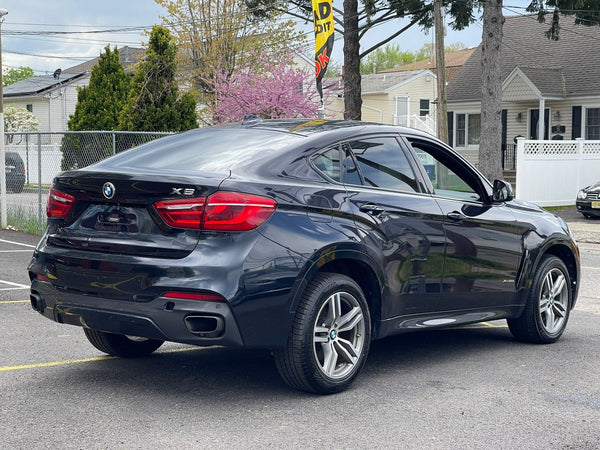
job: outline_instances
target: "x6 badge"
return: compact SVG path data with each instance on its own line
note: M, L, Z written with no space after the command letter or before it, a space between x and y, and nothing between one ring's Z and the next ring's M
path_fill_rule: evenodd
M191 188L179 188L173 187L171 193L171 195L193 195L193 194L195 191L195 189Z

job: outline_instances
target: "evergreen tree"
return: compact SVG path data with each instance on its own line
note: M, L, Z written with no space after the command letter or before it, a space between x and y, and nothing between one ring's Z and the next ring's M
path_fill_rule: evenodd
M98 62L92 69L89 85L78 88L78 100L74 113L68 121L68 131L115 130L119 122L119 116L125 104L128 94L130 82L130 77L125 71L119 59L119 52L116 47L112 52L110 47L106 45L104 53L100 54ZM66 135L63 140L61 149L63 153L62 166L63 170L79 167L83 167L100 160L112 154L112 142L91 142L78 135ZM102 136L96 136L96 141L102 141Z
M197 121L195 109L195 100L190 93L185 93L180 97L176 78L176 65L177 46L167 28L160 26L154 26L151 33L148 47L144 60L139 64L131 86L128 100L120 116L120 129L131 131L183 131L197 127Z
M125 104L129 89L130 79L119 60L119 51L115 48L113 52L108 45L99 58L98 64L93 67L89 84L90 85L78 88L78 101L74 113L68 121L68 131L107 130L113 130L117 127L120 113Z

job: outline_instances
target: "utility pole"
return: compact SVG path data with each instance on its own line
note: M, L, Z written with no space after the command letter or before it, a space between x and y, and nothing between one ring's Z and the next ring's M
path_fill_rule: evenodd
M437 105L436 112L437 134L438 138L447 143L448 139L447 108L446 101L446 81L444 39L444 26L441 8L442 4L442 0L434 0L435 41L435 53L437 73Z
M5 140L4 119L3 96L2 64L1 26L5 18L4 16L9 12L7 10L2 8L0 11L0 204L1 228L4 229L7 227L7 204L6 206L7 199L6 184L5 161Z

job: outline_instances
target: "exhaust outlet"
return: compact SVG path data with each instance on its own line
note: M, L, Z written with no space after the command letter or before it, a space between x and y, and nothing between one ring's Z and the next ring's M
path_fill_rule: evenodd
M219 337L223 334L225 327L224 319L220 316L206 315L188 315L184 320L187 328L189 332L199 337L208 338L215 338Z
M41 313L45 312L45 303L41 296L37 293L33 291L30 295L30 303L32 308L37 311Z

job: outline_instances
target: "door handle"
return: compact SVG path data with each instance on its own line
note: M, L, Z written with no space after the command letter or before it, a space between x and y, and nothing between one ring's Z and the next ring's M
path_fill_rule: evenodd
M362 212L364 212L374 216L376 216L380 214L384 211L384 208L378 205L371 203L367 203L360 206L359 209Z
M466 217L465 215L457 211L455 211L448 213L447 216L450 219L454 221L461 221L465 219Z

